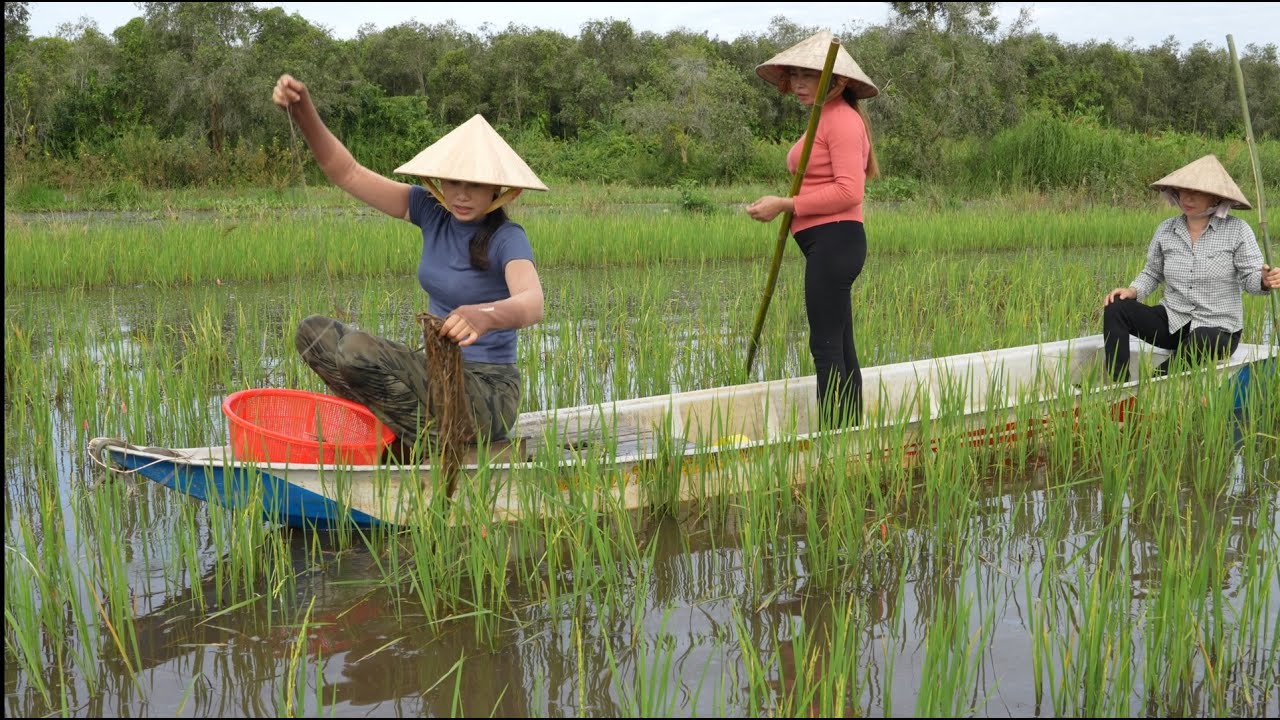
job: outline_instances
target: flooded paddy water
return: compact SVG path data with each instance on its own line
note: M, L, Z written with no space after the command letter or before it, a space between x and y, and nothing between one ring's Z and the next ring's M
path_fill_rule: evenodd
M1111 423L1104 408L1084 409L1080 426L1060 436L998 448L947 447L919 462L849 463L838 452L804 485L793 484L786 457L744 464L760 492L632 512L568 505L560 517L509 526L477 524L435 537L422 531L278 529L247 513L201 504L138 477L108 474L88 458L87 439L106 435L172 448L223 443L227 433L220 400L244 386L321 388L291 350L291 329L311 311L343 315L390 336L410 338L422 293L402 274L360 279L307 276L292 282L224 282L7 291L5 427L6 713L25 716L847 716L1280 715L1280 403L1273 392L1236 411L1232 386L1206 381L1144 408L1143 423ZM736 383L763 273L757 262L724 261L542 270L548 321L520 336L527 410ZM867 365L1070 337L1092 331L1086 302L1126 268L1107 253L1032 247L944 258L924 252L877 256L854 300ZM810 373L798 281L777 297L758 372L768 378ZM1038 270L1061 267L1062 288L1044 298ZM934 270L935 290L910 284L923 267ZM1008 287L999 304L983 293L992 286ZM783 277L799 277L790 257Z

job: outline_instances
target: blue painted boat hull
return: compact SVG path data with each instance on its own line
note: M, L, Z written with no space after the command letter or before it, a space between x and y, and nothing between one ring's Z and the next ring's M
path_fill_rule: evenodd
M258 505L264 520L289 527L328 528L341 524L353 524L361 528L384 524L380 520L360 511L342 507L335 500L298 486L255 466L218 466L194 464L175 459L156 459L135 454L118 447L107 447L112 464L128 472L132 471L155 482L200 501L213 503L235 510Z

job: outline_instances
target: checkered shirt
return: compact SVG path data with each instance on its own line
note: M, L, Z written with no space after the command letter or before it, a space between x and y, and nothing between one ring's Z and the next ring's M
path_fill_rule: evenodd
M1170 333L1176 332L1190 321L1192 330L1201 327L1218 327L1234 333L1243 329L1242 290L1256 295L1268 292L1261 287L1263 256L1250 225L1238 217L1211 218L1207 227L1196 242L1192 244L1185 216L1180 215L1162 222L1158 227L1148 249L1145 267L1131 284L1139 301L1148 296L1163 282L1167 285L1161 303L1167 310Z

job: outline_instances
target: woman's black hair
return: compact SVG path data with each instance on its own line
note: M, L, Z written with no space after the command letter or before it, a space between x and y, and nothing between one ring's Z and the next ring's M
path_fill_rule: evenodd
M858 100L853 84L849 83L843 90L841 95L845 102L855 109L859 109Z
M869 138L871 133L870 121L866 111L859 103L859 99L856 94L854 86L851 82L842 90L841 98L861 116ZM880 171L878 162L875 153L873 144L867 162L867 180L877 177Z
M483 225L473 236L470 242L470 265L477 270L489 270L490 262L488 255L488 248L491 238L508 219L504 206L500 207L487 214Z

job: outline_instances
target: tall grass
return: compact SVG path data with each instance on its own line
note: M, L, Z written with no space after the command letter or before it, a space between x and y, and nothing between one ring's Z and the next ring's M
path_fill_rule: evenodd
M1208 139L1172 133L1144 135L1108 128L1086 117L1066 118L1047 113L1035 113L1014 127L997 133L988 143L966 143L951 152L963 171L961 184L974 190L1072 192L1107 204L1141 196L1148 185L1205 154L1216 154L1250 199L1256 197L1248 148L1242 139ZM1258 145L1263 177L1280 177L1280 143L1263 143Z

